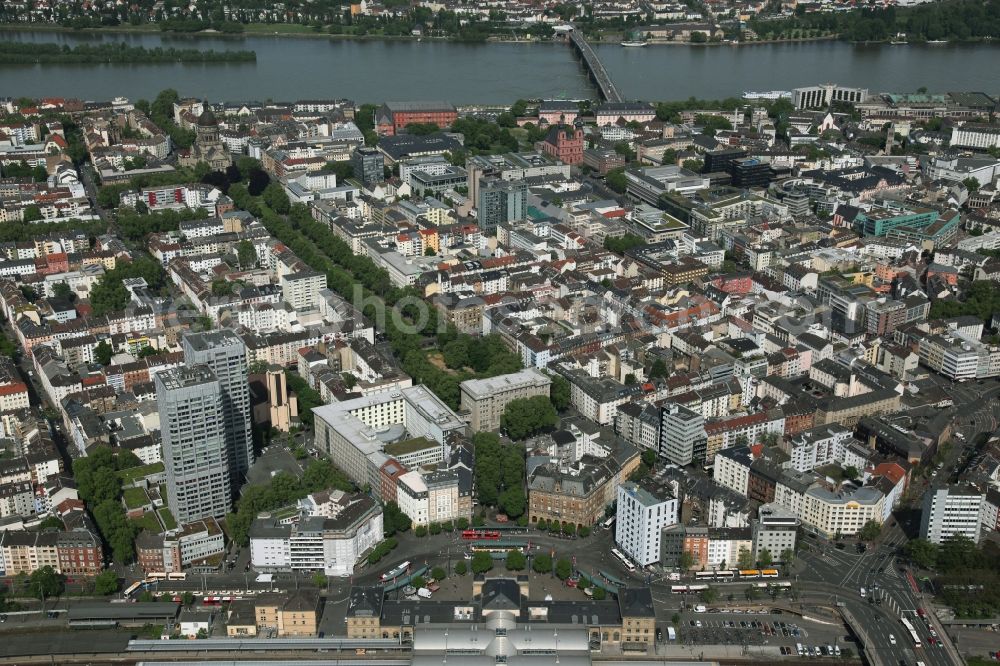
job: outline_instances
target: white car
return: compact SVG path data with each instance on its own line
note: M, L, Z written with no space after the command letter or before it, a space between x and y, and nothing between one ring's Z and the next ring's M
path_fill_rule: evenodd
M891 645L896 645L897 643L895 636L892 634L889 635L889 640Z

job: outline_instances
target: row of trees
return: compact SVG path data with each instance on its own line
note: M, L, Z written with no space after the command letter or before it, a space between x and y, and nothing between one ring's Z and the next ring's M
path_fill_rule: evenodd
M73 475L76 480L80 497L89 507L99 531L116 561L123 562L131 561L134 556L134 539L138 531L134 523L128 520L121 502L122 484L118 471L141 465L141 461L133 453L123 450L116 451L106 446L98 446L87 457L76 459L73 463Z
M144 212L128 207L123 207L118 210L116 217L117 224L122 236L130 240L141 240L151 233L160 233L177 231L181 222L205 219L209 218L209 212L205 208L157 211L153 213Z
M328 228L311 217L307 208L299 204L292 206L286 219L277 214L266 204L248 197L250 212L255 214L254 205L267 229L314 269L326 273L329 287L350 302L364 302L364 313L385 331L396 357L400 359L403 369L417 383L425 384L454 409L460 402L459 384L466 379L494 376L516 371L522 367L520 358L507 350L495 335L476 339L458 332L453 326L439 327L437 310L425 303L416 289L395 287L386 272L378 267L367 257L355 255L348 244L328 232ZM440 367L429 360L424 345L427 336L435 336L438 349L449 349L452 364L469 362L473 371ZM238 187L234 185L229 192L239 206L239 201L232 194ZM406 307L392 308L403 302ZM482 347L473 352L473 346ZM453 341L461 344L449 346Z
M517 518L526 512L525 485L525 455L523 447L519 445L503 445L496 433L480 432L473 436L476 463L473 471L480 504L496 507L511 518Z
M4 41L0 43L0 64L15 64L74 63L86 64L91 63L147 63L170 62L251 62L256 60L256 52L243 50L222 50L224 51L134 46L123 43L82 44L72 47L65 44Z

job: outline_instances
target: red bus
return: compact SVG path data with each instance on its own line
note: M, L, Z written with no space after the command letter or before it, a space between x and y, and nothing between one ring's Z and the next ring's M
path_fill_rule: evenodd
M462 531L462 538L465 540L499 540L501 537L501 532L494 530L484 530L471 529Z

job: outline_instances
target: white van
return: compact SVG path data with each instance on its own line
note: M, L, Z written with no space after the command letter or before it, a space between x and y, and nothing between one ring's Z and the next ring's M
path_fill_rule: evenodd
M796 645L796 649L799 656L803 656L804 654L804 649L802 644L801 643L797 643Z
M707 609L706 606L702 605L696 605L693 609L695 613L705 613Z

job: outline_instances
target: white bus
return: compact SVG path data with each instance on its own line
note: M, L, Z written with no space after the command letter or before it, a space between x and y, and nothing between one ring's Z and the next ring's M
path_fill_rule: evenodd
M920 639L912 623L905 617L900 619L902 623L907 630L914 644L914 648L921 648L922 644Z
M612 553L629 572L634 572L636 567L623 553L616 548L612 548Z
M607 530L611 529L615 522L616 516L613 515L602 522L600 525L601 528Z
M381 579L383 581L391 580L399 577L406 573L410 566L410 561L405 561L395 568L387 572L382 574Z

